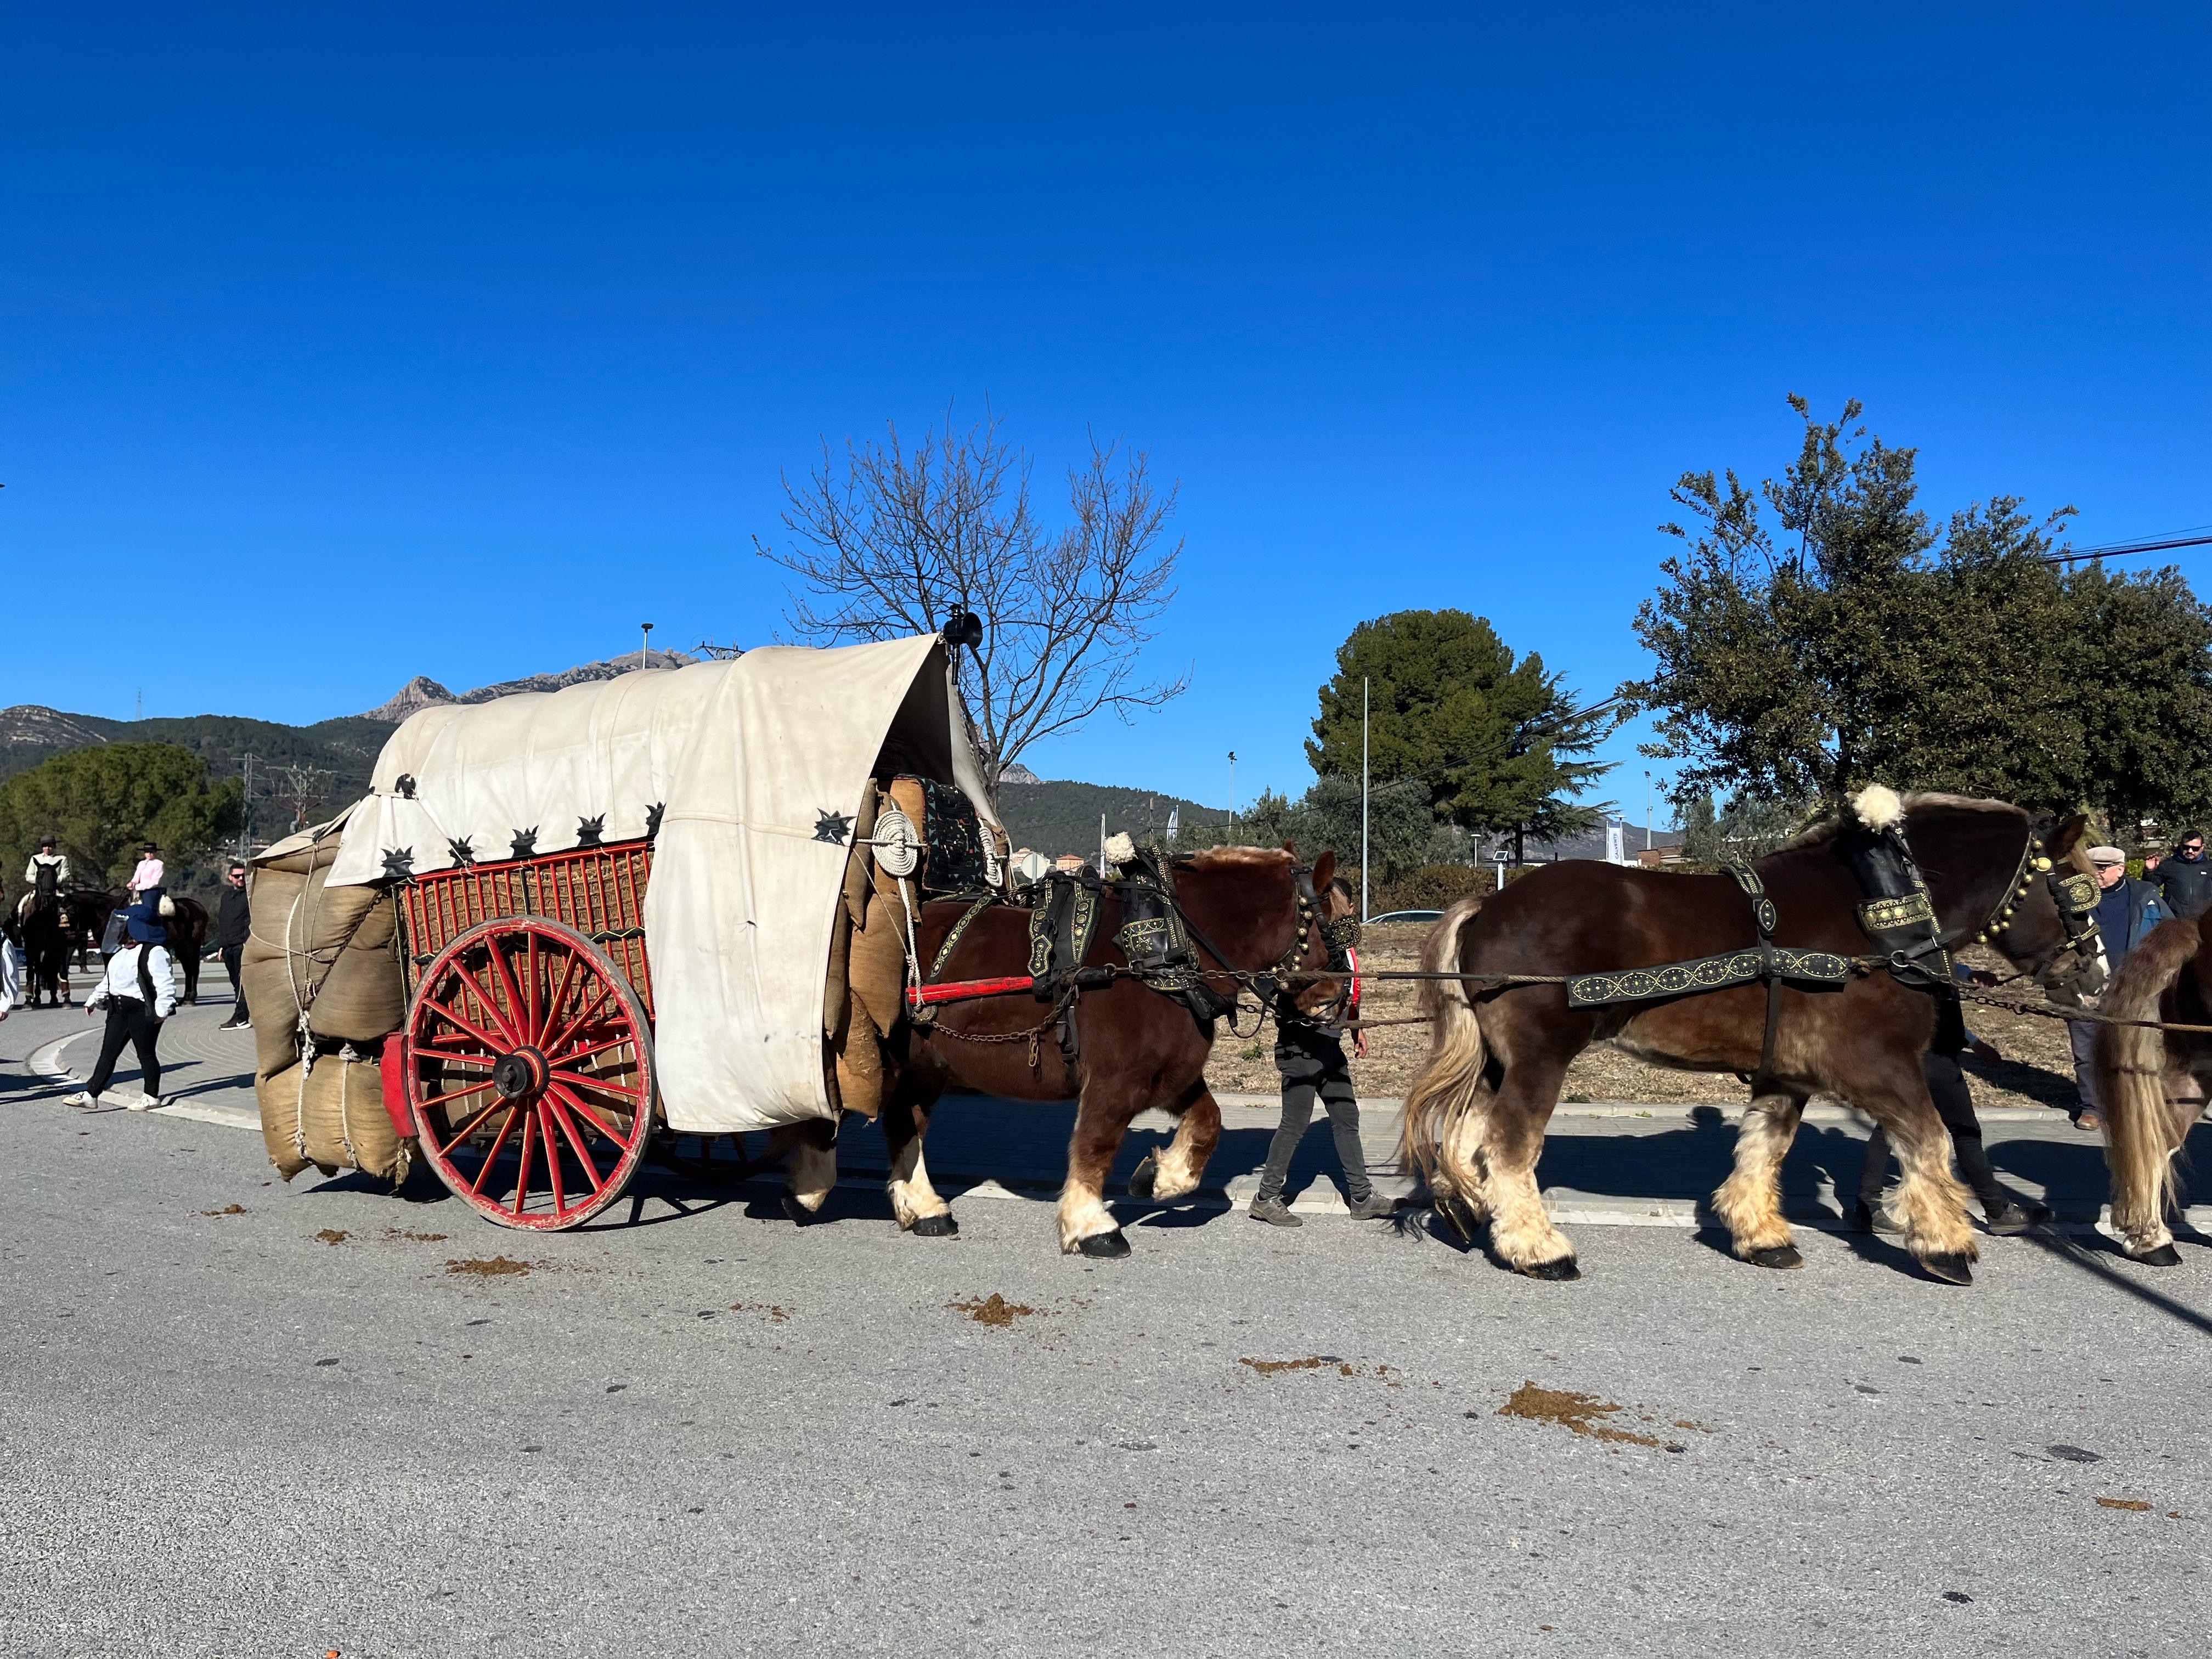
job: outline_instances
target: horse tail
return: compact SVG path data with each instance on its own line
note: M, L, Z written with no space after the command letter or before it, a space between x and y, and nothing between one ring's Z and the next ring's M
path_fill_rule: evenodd
M2141 1025L2105 1024L2098 1031L2094 1050L2096 1103L2102 1117L2112 1188L2112 1219L2132 1255L2145 1255L2172 1246L2166 1219L2176 1205L2175 1156L2182 1139L2164 1093L2169 1060L2165 1032ZM2099 1005L2099 1012L2124 1020L2157 1020L2164 996L2195 957L2203 941L2198 920L2174 919L2160 924L2130 951Z
M1403 1172L1419 1176L1433 1191L1449 1197L1457 1188L1449 1173L1440 1174L1453 1128L1482 1103L1488 1055L1476 1007L1466 981L1455 978L1423 981L1419 998L1422 1011L1431 1024L1431 1051L1407 1094L1401 1123L1400 1160ZM1461 967L1460 939L1463 927L1482 908L1480 896L1456 901L1436 925L1424 945L1420 963L1425 973L1452 973Z

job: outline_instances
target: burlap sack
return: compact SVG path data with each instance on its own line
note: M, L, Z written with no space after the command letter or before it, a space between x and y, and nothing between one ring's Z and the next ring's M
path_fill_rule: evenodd
M335 1052L318 1052L310 1066L292 1065L255 1081L264 1145L272 1163L287 1181L311 1164L326 1175L349 1167L400 1182L406 1177L410 1148L398 1135L382 1099L380 1070L376 1058L347 1046Z
M305 833L279 842L255 861L250 888L252 928L242 965L255 989L248 991L249 1005L258 1011L288 1009L295 1028L303 1010L313 1035L350 1042L371 1042L398 1029L404 1018L404 987L394 945L395 921L390 897L373 886L326 887L325 878L338 853L339 836L326 834L319 842ZM264 1019L256 1017L261 1071L274 1071L283 1056L274 1031L264 1034Z
M905 949L902 936L905 912L896 882L877 868L866 842L873 833L879 795L872 782L855 820L854 848L847 866L841 915L833 935L830 983L825 988L825 1032L832 1103L874 1119L893 1077L884 1042L898 1018L905 980Z

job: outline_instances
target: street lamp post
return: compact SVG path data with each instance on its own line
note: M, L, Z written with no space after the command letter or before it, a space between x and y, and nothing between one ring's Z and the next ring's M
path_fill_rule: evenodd
M655 624L650 622L641 623L641 657L640 667L642 671L649 666L649 635Z
M1228 751L1230 805L1229 828L1231 836L1233 840L1236 816L1236 798L1234 782L1234 770L1237 757L1234 750Z
M1363 676L1363 715L1361 822L1361 871L1360 915L1364 924L1369 915L1370 821L1369 817L1370 760L1369 726L1370 678Z

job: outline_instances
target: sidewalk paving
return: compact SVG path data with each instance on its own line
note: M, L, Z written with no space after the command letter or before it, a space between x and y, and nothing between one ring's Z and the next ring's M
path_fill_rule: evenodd
M1547 1207L1562 1223L1693 1227L1703 1224L1703 1201L1729 1170L1740 1108L1575 1102L1556 1111L1539 1172ZM1047 1199L1060 1188L1075 1109L1073 1103L1039 1103L954 1095L939 1103L927 1143L930 1176L948 1198ZM2100 1138L2075 1130L2061 1113L2014 1107L1983 1114L1992 1161L2004 1182L2022 1196L2050 1204L2061 1222L2086 1226L2098 1220L2107 1188ZM165 1115L256 1131L251 1031L218 1030L230 1006L224 1000L181 1011L163 1030ZM1838 1227L1863 1165L1865 1122L1846 1108L1828 1103L1811 1107L1783 1170L1784 1211L1795 1223ZM58 1097L89 1071L100 1028L80 1009L19 1012L0 1028L0 1059L47 1073L40 1093ZM1273 1096L1221 1094L1224 1132L1196 1202L1240 1206L1252 1196L1278 1115ZM1330 1136L1317 1121L1291 1164L1292 1209L1309 1214L1344 1213ZM1410 1194L1415 1183L1395 1172L1401 1102L1380 1097L1362 1101L1362 1143L1376 1188L1396 1197ZM887 1171L887 1150L875 1125L851 1119L841 1133L840 1173L854 1187L874 1187ZM1134 1165L1174 1131L1164 1113L1139 1116L1113 1166L1109 1194L1121 1194ZM2212 1163L2212 1123L2191 1137L2198 1164ZM127 1097L137 1088L134 1063L118 1072L114 1093ZM2212 1224L2212 1207L2195 1208L2189 1218L2200 1231ZM684 1149L695 1157L706 1149L696 1140ZM28 1097L15 1088L0 1098Z

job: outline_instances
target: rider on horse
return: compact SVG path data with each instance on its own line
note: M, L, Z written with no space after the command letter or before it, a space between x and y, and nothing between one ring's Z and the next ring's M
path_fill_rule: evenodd
M40 836L39 849L29 860L23 878L27 884L43 897L56 895L69 882L70 871L67 856L57 851L57 839L52 833Z

